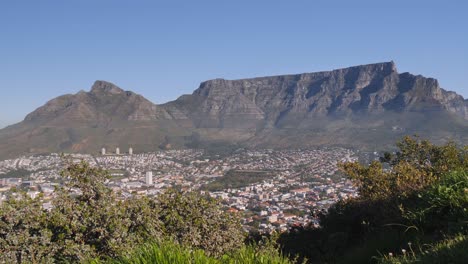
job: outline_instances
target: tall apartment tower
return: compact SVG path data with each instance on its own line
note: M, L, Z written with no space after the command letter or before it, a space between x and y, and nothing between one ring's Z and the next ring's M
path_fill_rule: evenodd
M117 146L115 153L116 152L117 155L120 155L120 150Z
M128 153L130 154L128 155L133 155L133 150L130 146Z
M152 171L148 171L146 172L145 183L148 185L152 185L153 183L153 176Z
M101 149L101 154L104 155L106 155L106 149L104 148Z

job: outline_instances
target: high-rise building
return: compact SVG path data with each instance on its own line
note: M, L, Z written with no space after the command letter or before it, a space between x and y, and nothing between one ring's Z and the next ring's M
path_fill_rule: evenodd
M101 154L104 155L106 155L106 149L104 148L101 149Z
M119 155L120 155L120 150L117 146L116 150L116 154Z
M128 155L133 155L133 150L130 146L128 153L130 154Z
M145 183L148 185L152 185L153 183L153 176L152 171L148 171L146 172Z

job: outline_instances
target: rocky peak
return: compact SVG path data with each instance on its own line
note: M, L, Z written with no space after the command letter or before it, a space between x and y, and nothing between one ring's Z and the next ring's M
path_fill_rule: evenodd
M103 145L121 145L130 144L144 151L152 151L170 138L179 148L186 144L194 144L202 147L201 142L214 143L225 142L265 147L304 147L329 144L333 145L381 147L408 133L431 137L442 142L450 138L463 142L468 142L468 101L458 94L442 89L436 79L408 73L398 73L393 61L319 72L231 80L219 79L203 82L193 94L182 96L178 100L161 105L156 105L138 94L123 90L114 84L103 81L96 81L89 92L81 91L76 94L64 95L51 100L27 116L25 121L0 131L0 157L10 156L23 153L83 151L94 153Z
M387 73L388 74L393 73L397 73L397 69L396 64L392 61L388 62L385 62L356 66L344 69L357 69L366 70L370 71Z
M173 103L158 106L139 95L122 89L112 83L100 80L96 81L89 92L81 91L75 95L62 96L51 101L27 117L28 120L55 119L59 116L71 116L85 120L104 117L122 120L137 120L190 119L201 127L235 127L242 123L249 127L274 126L278 124L295 124L303 122L311 118L341 115L408 111L447 110L468 120L468 105L464 98L455 93L441 89L436 79L405 73L398 74L395 62L390 61L319 72L229 80L219 78L203 82L197 90ZM90 113L97 113L96 117Z
M125 93L125 91L119 87L112 83L104 81L98 80L96 80L91 89L91 93L94 94L103 94L101 93L110 94L120 94Z

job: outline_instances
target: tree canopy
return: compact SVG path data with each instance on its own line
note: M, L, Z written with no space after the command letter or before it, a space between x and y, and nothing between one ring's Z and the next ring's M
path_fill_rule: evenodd
M52 208L49 212L42 208L41 196L33 200L24 194L5 201L0 207L0 262L11 263L34 263L63 261L70 262L81 262L88 259L114 257L120 256L145 243L171 240L184 246L202 249L209 255L219 255L237 249L242 245L244 234L237 216L225 211L218 200L193 192L183 193L172 189L154 199L143 197L134 197L124 200L119 200L114 192L104 184L109 177L108 171L93 167L83 161L79 163L69 162L61 174L66 184L56 189Z

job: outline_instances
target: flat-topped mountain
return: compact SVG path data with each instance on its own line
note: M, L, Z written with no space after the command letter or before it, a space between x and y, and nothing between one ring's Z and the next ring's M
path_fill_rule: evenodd
M57 151L97 152L101 147L131 147L140 151L150 151L169 144L173 147L202 147L214 143L229 143L241 146L282 147L304 147L320 145L338 145L374 148L393 143L395 139L404 134L419 134L437 141L452 139L466 143L468 139L468 101L458 94L443 90L435 79L407 73L398 73L393 61L352 67L330 71L235 80L216 79L204 82L190 95L184 95L174 101L157 106L140 95L124 90L109 82L96 81L89 92L81 91L73 95L64 95L53 99L27 116L24 121L0 131L0 158L25 153Z

